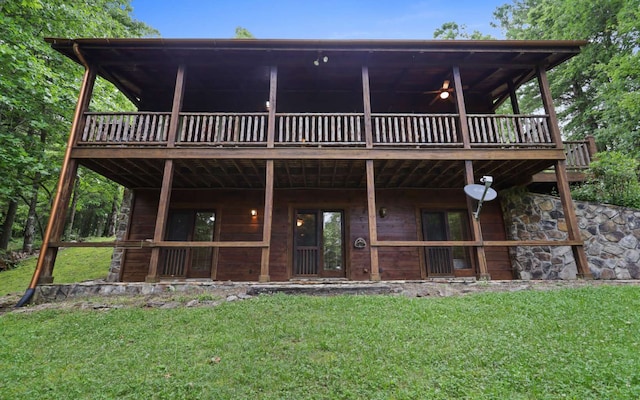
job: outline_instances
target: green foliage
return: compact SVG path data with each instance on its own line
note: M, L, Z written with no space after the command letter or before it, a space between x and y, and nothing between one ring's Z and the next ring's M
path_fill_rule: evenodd
M0 368L3 372L0 391L4 397L13 399L48 398L100 398L137 399L141 398L300 399L558 399L640 398L640 364L636 337L640 326L640 298L635 287L627 286L475 295L440 299L369 296L308 297L302 296L263 296L250 300L223 304L215 308L185 308L170 310L127 308L104 311L70 310L1 315L3 331L0 337Z
M44 41L43 37L134 37L156 35L156 31L131 17L132 10L129 0L96 0L89 2L70 2L62 0L24 0L20 1L0 1L0 214L11 199L20 201L18 225L23 223L26 213L25 206L29 203L33 184L48 195L39 203L38 212L41 221L45 220L61 161L81 80L81 67L55 51ZM113 86L102 80L97 81L91 106L92 110L126 110L132 107L117 91Z
M612 204L617 205L636 208L640 208L640 183L638 177L638 170L640 163L635 159L620 152L601 152L596 155L596 159L592 161L587 172L588 179L586 183L577 188L572 191L572 196L577 200L581 200Z
M451 40L455 39L478 40L494 40L495 38L490 35L484 35L479 30L475 30L471 33L467 33L467 25L460 25L455 22L444 22L440 27L435 30L433 35L434 39L444 39Z
M640 0L515 0L498 8L494 14L498 25L505 31L507 39L545 40L569 39L589 40L589 44L584 47L580 55L557 67L549 75L552 93L566 135L571 138L580 139L590 134L595 136L601 149L625 151L636 158L640 157L640 55L638 51L640 40ZM526 113L540 106L539 93L534 84L523 89L521 108Z
M240 26L237 26L235 30L235 37L233 38L240 39L251 39L255 38L253 34L246 29Z

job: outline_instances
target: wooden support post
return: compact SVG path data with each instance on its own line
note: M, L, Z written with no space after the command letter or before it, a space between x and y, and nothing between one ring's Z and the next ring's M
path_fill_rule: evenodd
M559 195L564 213L568 236L569 240L582 241L578 222L570 192L570 188L566 170L566 160L558 160L555 165L556 178ZM584 279L592 279L593 277L590 270L583 244L571 246L574 259L577 268L578 276Z
M463 92L460 72L459 68L456 64L453 68L453 73L456 102L457 111L459 115L459 119L460 129L462 137L463 143L463 147L466 149L471 148L471 142L466 109Z
M475 205L473 200L467 195L467 207L469 218L471 222L472 234L473 235L472 240L482 244L479 246L475 247L476 258L478 263L478 277L482 280L490 280L490 275L488 271L487 263L484 246L482 245L483 240L480 221L474 217L474 209ZM473 166L472 161L468 160L465 163L465 184L474 184L474 177Z
M373 281L380 281L381 279L379 269L378 248L376 243L377 239L376 205L375 196L374 164L373 160L366 160L367 195L368 213L369 236L370 246L371 267L370 274L370 279Z
M174 164L173 160L165 160L162 185L156 219L153 241L158 242L164 240L165 231L169 208L172 188L172 184L174 172ZM146 278L146 282L157 282L159 278L159 273L158 269L160 258L161 248L157 247L152 248L148 274Z
M269 104L268 116L267 135L267 148L274 148L275 136L276 116L277 102L277 66L272 66L270 70L270 81Z
M517 115L520 114L519 102L518 101L515 87L512 82L513 81L509 80L508 85L509 92L512 109L513 113Z
M574 207L570 192L570 188L566 168L566 159L556 160L555 166L556 180L559 194L564 212L569 240L582 240ZM545 111L549 117L549 126L555 143L557 148L562 148L563 144L561 134L558 123L545 70L543 66L538 66L536 71L540 88L543 104ZM571 246L579 277L586 279L591 279L592 275L589 268L583 245L573 245Z
M591 161L597 152L598 152L597 147L594 136L588 134L585 138L587 142L589 157Z
M158 242L164 240L167 219L169 210L174 172L174 162L170 159L166 159L164 167L162 185L161 189L154 233L153 241ZM177 72L175 89L168 135L168 140L167 147L175 147L176 138L179 125L179 114L182 107L182 103L184 92L186 72L186 65L180 65ZM157 247L152 248L148 274L146 278L146 282L156 282L159 278L159 271L158 269L160 258L161 249Z
M548 81L545 70L543 66L538 66L536 70L542 100L545 111L549 118L548 125L556 148L563 148L563 143L557 117L554 106Z
M261 270L259 278L259 282L267 282L270 280L269 267L270 245L272 223L273 211L273 200L274 178L274 160L266 160L266 174L265 195L263 221L263 241L268 245L262 248L261 263Z
M373 148L373 138L371 114L370 90L370 86L369 73L368 66L364 65L362 67L363 100L364 110L364 117L365 139L367 148Z
M49 243L59 241L64 231L67 210L75 182L78 165L77 161L71 158L72 151L77 139L84 127L84 114L88 109L97 73L93 67L88 67L85 72L72 124L55 196L44 237L31 286L35 286L36 283L53 283L52 275L58 248L49 248Z

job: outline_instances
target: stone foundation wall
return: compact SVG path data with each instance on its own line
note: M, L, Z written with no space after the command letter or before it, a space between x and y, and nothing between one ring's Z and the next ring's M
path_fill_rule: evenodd
M616 206L574 201L579 225L590 269L594 279L640 279L640 210L630 209ZM508 237L513 240L563 240L568 238L567 227L560 199L554 196L544 195L522 192L511 192L501 197ZM536 247L519 247L511 249L512 262L518 277L523 280L536 279L575 279L577 274L576 264L570 246L538 246Z
M133 198L133 191L126 189L124 191L122 204L120 208L116 225L116 240L125 240L129 223L130 210L131 210ZM122 258L125 249L119 248L115 248L113 252L109 272L106 280L109 282L115 282L119 281Z

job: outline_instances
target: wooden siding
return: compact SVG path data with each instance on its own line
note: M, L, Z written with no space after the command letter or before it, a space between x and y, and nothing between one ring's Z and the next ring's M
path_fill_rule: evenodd
M345 236L346 278L353 280L369 280L370 271L370 253L366 194L366 190L275 189L269 272L271 281L285 281L291 278L293 240L292 214L296 208L341 209L345 214ZM216 210L217 229L220 233L216 240L227 241L260 241L262 237L262 208L265 194L259 190L204 190L173 190L170 209L189 209ZM377 208L384 207L388 210L385 217L376 214L379 240L406 241L421 240L419 209L465 209L466 205L464 194L457 190L398 189L384 189L376 192ZM381 247L379 253L381 278L387 280L405 279L409 280L422 279L425 275L423 249L418 247ZM257 248L219 248L215 274L216 280L257 281L259 277L261 250ZM129 240L142 240L151 238L153 234L159 191L155 190L138 190L136 193L129 236ZM122 278L126 281L143 281L149 269L150 249L127 249ZM484 204L481 221L485 240L506 240L505 231L498 201ZM486 249L492 279L512 279L511 267L507 248L492 247ZM363 249L354 249L353 244L358 237L366 238L367 247ZM258 209L258 216L252 217L250 213L250 209Z

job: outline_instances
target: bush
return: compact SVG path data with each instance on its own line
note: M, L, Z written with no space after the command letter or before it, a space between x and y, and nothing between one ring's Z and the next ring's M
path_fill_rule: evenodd
M634 158L628 156L620 152L611 151L609 152L599 152L587 171L587 182L571 191L573 198L577 200L591 201L635 208L640 208L640 183L638 177L638 172L639 162Z

